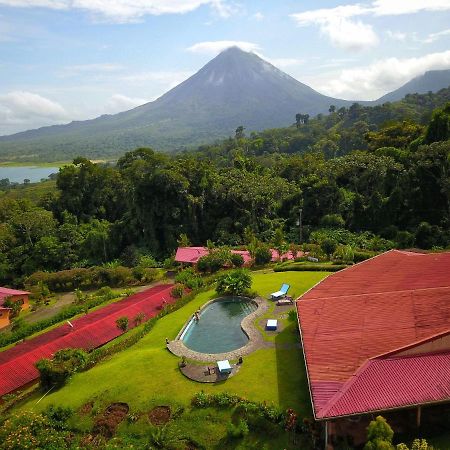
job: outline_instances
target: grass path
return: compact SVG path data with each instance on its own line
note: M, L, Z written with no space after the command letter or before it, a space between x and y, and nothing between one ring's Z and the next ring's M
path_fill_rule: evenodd
M135 345L86 372L75 375L64 388L49 395L36 406L37 395L20 407L26 409L42 410L50 404L64 405L77 409L89 401L93 401L99 407L115 401L127 402L134 411L145 411L157 404L187 405L193 395L198 391L217 392L224 391L231 392L256 401L267 401L284 407L292 407L305 415L310 414L310 403L302 355L300 348L288 348L281 346L259 350L246 357L238 376L216 385L207 385L190 381L181 374L177 366L178 358L172 355L165 347L165 338L173 339L189 316L204 303L216 296L213 290L200 294L189 304L177 311L160 319L150 333ZM291 294L297 296L304 292L328 274L323 272L293 272L273 273L255 272L253 276L253 288L265 297L277 290L284 281L292 285ZM285 328L277 337L275 342L294 342L298 340L294 325Z

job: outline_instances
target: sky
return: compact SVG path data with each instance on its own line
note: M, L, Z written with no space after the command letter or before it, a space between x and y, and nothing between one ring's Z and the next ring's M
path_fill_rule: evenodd
M42 126L87 119L126 110L155 99L194 73L226 47L235 45L256 53L300 81L327 95L350 100L373 100L399 87L412 78L432 69L450 69L450 0L369 0L361 2L322 0L13 0L0 0L0 136Z

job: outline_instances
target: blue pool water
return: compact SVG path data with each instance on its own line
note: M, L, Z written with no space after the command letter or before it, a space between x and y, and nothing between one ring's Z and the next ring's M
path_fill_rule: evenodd
M191 321L182 338L185 345L195 351L203 353L221 353L231 351L239 348L243 346L248 342L248 338L241 328L241 323L244 317L256 310L257 306L253 301L247 299L230 297L210 304L202 311L199 322Z

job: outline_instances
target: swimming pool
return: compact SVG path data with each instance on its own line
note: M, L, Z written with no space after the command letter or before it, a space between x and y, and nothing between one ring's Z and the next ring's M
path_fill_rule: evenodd
M248 337L241 328L241 323L243 319L257 309L257 305L254 301L240 297L227 297L218 299L205 307L201 312L199 321L191 320L182 334L180 338L188 348L197 352L204 353L219 353L228 352L239 348L245 345L249 341Z

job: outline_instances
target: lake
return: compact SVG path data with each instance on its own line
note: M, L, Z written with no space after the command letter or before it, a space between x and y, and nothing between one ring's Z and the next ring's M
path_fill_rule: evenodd
M24 179L28 179L32 182L39 182L43 178L47 178L50 174L59 172L59 167L47 167L25 166L0 166L0 180L8 178L10 182L14 182L23 183Z

